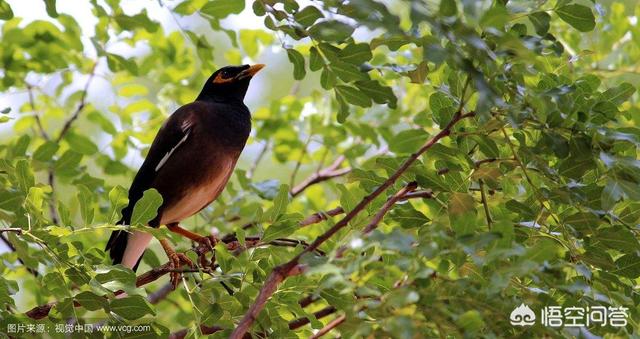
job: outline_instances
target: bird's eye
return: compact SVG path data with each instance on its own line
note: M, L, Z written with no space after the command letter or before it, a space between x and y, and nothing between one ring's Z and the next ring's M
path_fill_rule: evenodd
M227 71L223 71L222 74L224 78L228 78L230 77L230 73Z

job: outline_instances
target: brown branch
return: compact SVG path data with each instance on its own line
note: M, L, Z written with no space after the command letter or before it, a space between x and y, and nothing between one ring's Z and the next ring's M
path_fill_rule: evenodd
M259 164L268 150L270 142L266 141L263 147L246 173L246 177L249 179L253 178L253 176Z
M314 339L320 338L341 324L346 320L346 315L342 315L333 320L321 329L316 333L309 338Z
M395 194L389 199L385 203L375 215L367 226L363 229L362 233L367 234L374 230L377 226L382 220L388 211L392 208L395 203L401 199L408 193L414 191L417 187L417 182L411 182L404 187Z
M311 294L299 300L298 302L301 307L304 308L308 306L319 299L317 296Z
M58 144L63 138L71 127L73 123L79 116L86 105L86 100L89 87L94 77L98 62L96 61L92 67L91 72L83 90L79 105L69 119L64 124L58 136L54 141ZM47 177L48 183L51 188L51 199L49 202L49 210L51 219L53 224L58 224L60 219L57 211L56 200L56 191L55 176L53 168L49 167ZM47 135L45 139L50 140ZM37 118L37 122L39 123L39 118Z
M486 194L485 189L484 183L482 179L480 179L479 182L481 197L481 201L484 209L485 215L487 222L488 228L491 229L492 224L492 220L488 205L488 202Z
M59 143L69 130L74 122L76 120L77 120L80 114L86 105L86 101L88 93L88 90L93 79L95 75L95 71L97 67L98 63L97 60L92 67L89 77L84 87L82 95L80 99L80 102L76 109L69 119L65 122L58 136L55 141Z
M30 273L34 276L38 278L39 274L37 270L30 267L26 266L25 262L20 258L18 256L18 262ZM12 252L16 252L16 248L15 247L10 241L7 237L5 237L0 231L0 238L10 250ZM23 232L22 231L18 232L15 233L19 234Z
M144 273L138 276L136 282L136 287L141 287L157 280L172 271L168 262L160 266ZM229 251L245 250L253 247L269 245L261 242L259 237L246 237L244 247L238 242L234 234L231 234L220 240L226 244ZM318 223L323 221L330 217L336 216L344 213L344 209L341 206L328 211L315 213L302 220L299 225L303 227ZM37 306L25 313L29 317L35 319L40 319L46 317L56 302L52 302L44 305ZM416 198L430 198L434 195L429 191L418 191L408 193L398 200L404 200ZM306 250L310 245L303 241L292 239L282 239L275 239L281 242L273 245L288 246L295 246L302 245ZM149 296L148 300L152 303L156 303L163 299L169 292L164 291L164 287ZM299 301L301 307L306 307L318 298L312 296L308 296ZM0 228L0 232L13 232L20 234L24 231L20 228ZM211 249L205 246L200 246L196 248L196 253L200 255L208 253ZM182 269L181 272L208 272L208 269ZM113 295L121 295L124 291L116 291ZM323 251L318 251L316 247L313 251L322 255ZM298 267L299 271L303 267Z
M311 135L309 135L296 162L296 163L290 177L289 187L294 187L296 177L302 163L302 161L307 153L307 148L309 144L311 141Z
M441 139L449 135L453 127L461 120L469 117L473 117L476 113L472 112L464 114L458 111L446 127L424 144L419 150L414 153L383 183L375 190L364 198L342 219L335 224L291 260L274 268L256 297L255 301L247 311L229 338L235 339L239 339L243 337L264 307L267 301L277 289L278 285L292 273L299 266L299 262L302 256L313 251L345 226L362 211L365 207L396 182L413 163L424 153L432 147Z
M294 330L299 328L311 322L308 317L303 317L295 319L289 322L288 326L290 330ZM328 306L318 311L313 313L313 315L316 319L320 319L336 312L338 310L333 306Z
M13 228L0 228L0 233L8 232L12 232L18 234L22 234L23 230L24 229L20 228L15 227Z
M147 300L150 304L156 304L167 297L174 289L173 290L173 285L170 283L168 283L164 285L159 289L152 293L148 295Z
M36 124L41 135L45 140L50 140L49 136L43 126L41 118L39 113L37 112L33 92L33 86L29 84L26 84L28 95L28 99L35 118Z
M213 334L219 331L223 330L223 328L218 326L214 326L200 325L200 328L201 334L206 335ZM185 338L188 333L189 329L186 328L179 331L170 334L169 337L171 339L180 339ZM251 338L250 336L247 338Z
M331 165L314 173L305 179L300 183L292 188L290 191L291 196L294 197L298 195L311 186L318 183L329 180L333 178L345 175L352 171L350 167L343 168L339 168L342 163L346 158L343 156L339 156Z

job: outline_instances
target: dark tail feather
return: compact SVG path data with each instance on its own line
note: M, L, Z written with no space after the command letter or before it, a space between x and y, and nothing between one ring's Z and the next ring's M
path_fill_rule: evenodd
M128 237L129 233L125 231L121 230L113 231L107 244L105 250L109 252L111 258L114 265L122 263L123 256L127 245ZM131 270L136 271L140 263L143 256L141 256L138 260L136 264Z

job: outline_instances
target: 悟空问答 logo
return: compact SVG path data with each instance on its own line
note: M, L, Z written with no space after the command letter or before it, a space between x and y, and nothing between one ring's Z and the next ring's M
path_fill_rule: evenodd
M531 309L531 308L523 303L517 307L511 312L510 317L510 323L515 326L530 326L534 324L536 319L536 315Z

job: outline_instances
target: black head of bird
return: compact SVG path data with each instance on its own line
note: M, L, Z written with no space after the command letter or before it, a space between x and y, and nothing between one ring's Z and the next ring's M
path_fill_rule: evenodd
M212 100L218 102L242 102L247 91L251 78L266 65L262 64L256 64L254 65L228 66L221 68L213 73L206 82L197 100Z

